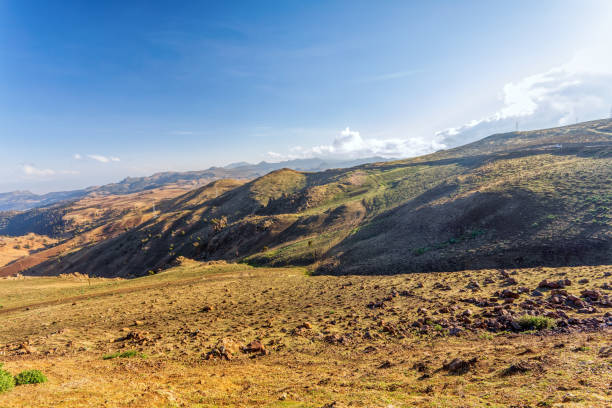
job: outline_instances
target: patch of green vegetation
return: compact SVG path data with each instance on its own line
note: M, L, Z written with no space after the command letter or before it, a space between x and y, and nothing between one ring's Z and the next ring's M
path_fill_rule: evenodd
M487 340L492 340L494 338L493 334L487 332L483 332L478 336L480 339Z
M143 353L133 350L127 350L129 351L122 352L118 352L107 354L102 357L103 360L108 360L116 358L128 358L139 357L144 359L148 357Z
M15 385L33 384L42 383L47 381L47 378L41 371L33 369L34 370L26 370L21 372L15 376Z
M15 380L13 376L7 371L3 369L2 370L2 365L0 362L0 393L5 392L11 389L15 386Z
M554 319L542 316L533 316L525 315L518 320L519 325L523 331L533 330L535 331L542 330L555 327L556 323Z

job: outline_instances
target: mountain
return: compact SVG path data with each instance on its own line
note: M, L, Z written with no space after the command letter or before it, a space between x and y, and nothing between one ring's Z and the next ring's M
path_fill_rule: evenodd
M180 256L201 260L235 260L256 265L307 265L317 273L368 274L489 268L509 268L542 265L611 264L612 258L612 120L602 120L564 127L528 132L517 132L495 135L465 146L407 160L365 164L345 169L331 169L319 172L305 172L284 168L249 181L226 182L223 188L216 182L159 203L159 214L113 237L42 263L28 270L32 274L55 274L75 271L102 276L138 276L168 267Z
M257 164L251 164L244 162L234 163L224 167L213 167L200 171L178 172L161 172L145 177L129 177L117 183L71 191L55 192L39 195L34 194L28 191L17 191L5 193L0 193L0 211L20 211L53 205L62 201L78 199L91 194L129 194L164 187L175 187L189 189L203 186L214 180L229 178L234 179L250 179L259 177L269 172L283 168L290 168L302 171L319 171L334 168L342 168L351 167L361 164L389 160L381 157L366 158L349 160L327 160L318 158L293 160L275 163L270 163L263 161Z
M79 190L59 192L55 192L39 195L26 191L17 191L4 193L0 193L0 211L15 211L26 210L31 208L48 206L61 201L73 199L81 197L89 193L91 190L83 189L84 190Z

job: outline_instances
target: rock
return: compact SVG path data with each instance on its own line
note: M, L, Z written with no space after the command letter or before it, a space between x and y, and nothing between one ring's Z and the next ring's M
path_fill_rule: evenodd
M543 293L537 289L532 291L531 295L535 297L539 297L543 296Z
M346 342L346 338L337 334L332 334L325 336L324 341L331 344L342 344Z
M598 354L600 357L605 358L612 357L612 346L604 346L599 349Z
M420 308L417 309L417 313L419 314L426 315L430 312L425 308L420 307Z
M467 361L459 358L456 358L442 367L450 373L458 375L467 373L471 368L471 367L475 365L477 361L477 357L475 357Z
M540 288L559 289L571 285L571 281L568 279L564 279L556 281L549 281L545 279L539 283L538 287Z
M377 367L380 369L386 369L391 367L394 365L388 360L386 360Z
M385 304L384 301L380 300L382 301L377 301L371 302L366 305L369 309L372 309L385 308Z
M230 338L224 338L219 340L217 344L206 354L206 359L211 359L216 357L222 359L231 360L236 353L243 347L241 343L234 340Z
M520 294L511 290L507 289L506 289L501 292L501 296L499 297L507 299L509 298L512 299L518 299L520 296Z
M296 328L300 329L304 329L311 330L312 328L312 324L308 322L304 322Z
M247 344L243 349L243 351L249 353L260 353L263 355L269 354L265 347L260 341L256 340L255 340Z
M571 402L580 402L581 400L582 399L571 393L570 392L563 397L562 402L566 403Z
M518 283L518 281L514 278L510 277L506 279L505 282L506 285L517 285Z
M589 282L589 279L585 278L581 279L577 282L580 284L585 284Z
M336 401L333 401L322 406L321 408L345 408L345 405L340 403Z
M214 310L214 307L211 305L204 305L206 306L202 307L201 312L209 312Z
M364 339L368 340L372 340L376 337L368 330L367 329L363 336Z
M474 281L470 281L466 287L468 289L476 290L480 290L481 289L480 285L476 282Z
M593 301L596 301L602 296L601 293L595 290L585 290L581 291L581 296L585 298L587 298Z
M518 322L519 321L513 320L510 322L510 326L513 330L517 331L521 331L522 328Z
M424 373L429 371L429 369L428 365L424 362L416 362L413 366L413 370L414 368L417 372Z

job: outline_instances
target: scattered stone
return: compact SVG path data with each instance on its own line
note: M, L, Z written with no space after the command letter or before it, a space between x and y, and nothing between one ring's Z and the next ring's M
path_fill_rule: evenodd
M545 279L544 280L540 282L538 286L539 288L558 289L566 287L571 285L571 281L568 279L564 279L556 281L549 281Z
M214 310L214 306L210 305L204 305L206 306L202 307L201 312L209 312Z

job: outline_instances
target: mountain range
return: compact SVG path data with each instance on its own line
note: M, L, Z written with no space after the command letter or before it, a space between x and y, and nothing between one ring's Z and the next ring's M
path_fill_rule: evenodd
M161 172L145 177L128 177L117 183L113 183L101 186L96 186L70 191L52 192L38 195L28 191L17 191L0 193L0 211L21 211L39 207L45 207L63 201L81 198L93 193L100 194L128 194L170 185L182 187L188 189L197 187L221 178L249 179L261 176L271 171L283 168L290 168L302 171L320 171L332 168L342 168L355 166L361 164L389 160L381 157L370 157L360 159L340 160L316 158L298 159L274 163L262 162L255 164L244 162L233 163L223 167L212 167L201 171L179 172Z
M411 159L364 164L309 173L283 167L253 179L219 179L184 193L145 203L146 191L131 194L140 209L124 208L113 212L109 201L76 202L13 214L0 219L0 234L8 235L32 232L57 238L64 243L40 253L26 273L41 275L78 272L100 276L136 277L166 269L182 257L203 260L225 260L265 266L306 265L315 273L350 274L369 274L561 265L611 264L612 254L612 120L603 120L544 130L498 134L467 145ZM124 182L119 185L132 185L134 189L145 189L149 181ZM108 208L102 216L85 215Z

